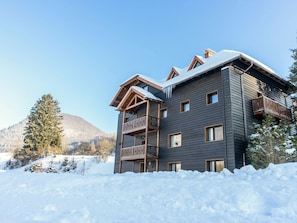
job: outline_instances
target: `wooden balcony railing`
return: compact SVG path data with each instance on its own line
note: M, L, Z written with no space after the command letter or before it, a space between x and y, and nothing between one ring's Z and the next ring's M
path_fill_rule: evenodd
M145 130L148 125L149 130L150 129L157 129L158 127L158 118L150 116L148 118L148 124L147 121L146 116L143 116L143 117L135 119L134 120L123 123L123 134L125 134L133 132L137 132L143 130Z
M264 96L261 96L261 97L254 99L252 99L252 102L253 112L255 116L266 114L269 114L274 117L282 119L290 120L292 119L291 110L288 108L269 98Z
M150 158L156 158L157 156L157 147L155 146L148 145L147 148L147 154L145 153L146 151L146 145L137 145L139 146L135 146L123 148L121 150L121 160L131 160L144 159L145 157Z

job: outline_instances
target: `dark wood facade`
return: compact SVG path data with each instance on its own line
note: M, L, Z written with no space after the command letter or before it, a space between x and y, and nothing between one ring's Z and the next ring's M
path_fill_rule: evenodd
M287 84L273 79L260 70L255 65L251 66L245 62L237 60L222 65L175 86L171 97L167 98L163 91L159 89L157 85L149 86L148 91L154 94L160 101L145 99L129 107L124 107L119 113L115 169L115 173L130 171L136 172L149 171L166 171L172 169L172 164L178 164L182 169L204 171L209 170L217 164L222 165L232 171L245 165L245 151L248 136L253 132L250 127L254 123L260 122L264 114L270 114L275 117L291 120L290 99L283 93L287 91ZM215 131L223 129L223 133L219 140L208 140L209 131L219 134ZM171 146L171 137L177 135L181 138L179 146ZM214 103L208 103L208 97L214 93L218 96ZM167 109L167 117L161 117L162 109ZM189 104L186 112L182 108L185 101ZM140 81L137 86L144 85Z

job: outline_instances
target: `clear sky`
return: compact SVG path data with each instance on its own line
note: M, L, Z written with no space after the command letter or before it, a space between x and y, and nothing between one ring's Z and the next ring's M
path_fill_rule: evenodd
M126 0L102 0L0 0L0 130L13 125L26 118L37 100L44 94L50 93L59 103L62 112L80 116L100 129L110 133L116 131L118 112L109 105L121 84L137 72L159 80L168 76L172 66L183 68L189 65L194 55L202 55L207 47L217 51L225 49L241 51L259 60L284 78L289 76L289 68L293 62L290 49L297 48L297 0L280 1L274 0L251 0L247 1L231 0L204 1L192 0L183 1L171 0L154 1Z

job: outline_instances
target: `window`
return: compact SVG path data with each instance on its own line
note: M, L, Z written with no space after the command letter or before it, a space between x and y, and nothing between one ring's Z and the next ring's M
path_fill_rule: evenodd
M217 125L219 126L215 126L207 127L205 129L206 141L218 141L223 140L223 126L221 125Z
M219 172L223 170L224 168L224 160L208 160L210 161L206 161L206 170L212 172Z
M184 101L186 102L182 102L181 105L181 112L186 112L190 110L190 102L188 101Z
M142 88L147 91L149 90L149 89L148 85L146 85Z
M181 163L177 162L179 163L169 163L168 166L169 171L173 171L177 172L181 170Z
M201 65L202 64L198 61L196 61L193 67L194 68L195 68Z
M178 76L178 74L174 72L171 76L171 78L174 78Z
M211 104L219 102L218 101L218 92L216 91L214 92L208 93L207 96L207 104Z
M175 133L177 134L173 134L169 135L169 148L178 147L182 146L181 145L182 135L181 133Z
M168 111L167 108L163 108L162 110L161 108L161 118L167 118Z

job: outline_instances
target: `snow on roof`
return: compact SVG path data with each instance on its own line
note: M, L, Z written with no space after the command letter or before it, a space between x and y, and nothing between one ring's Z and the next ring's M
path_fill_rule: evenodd
M159 81L145 75L141 74L136 74L134 75L127 80L122 83L121 86L124 85L126 84L124 83L130 82L128 81L134 78L139 77L148 81L156 84L160 86L163 85L164 81Z
M198 76L223 65L231 62L237 59L241 58L251 62L252 63L262 69L276 77L276 78L285 82L287 82L278 75L270 68L254 58L243 53L238 51L228 50L223 50L216 53L210 57L206 58L196 55L200 59L205 63L188 71L189 66L184 68L172 67L180 74L173 78L166 80L160 80L158 81L150 77L140 74L136 74L127 81L122 84L125 84L130 80L138 76L139 77L150 82L159 86L162 88L163 92L166 93L167 97L170 97L174 88L178 85L182 83Z
M138 86L131 86L131 89L133 89L140 93L145 99L150 99L156 101L163 101L163 100L157 97L150 92Z
M186 72L180 73L180 75L174 78L169 80L162 85L163 88L168 88L166 87L172 86L173 88L177 85L181 83L208 71L218 67L224 64L232 61L239 58L243 58L252 62L268 72L276 75L276 73L271 69L262 63L255 59L243 53L235 51L227 50L223 50L219 52L208 58L204 60L206 62L205 63L197 67Z

